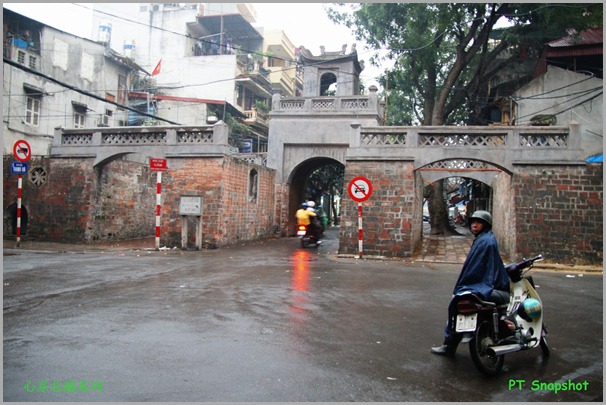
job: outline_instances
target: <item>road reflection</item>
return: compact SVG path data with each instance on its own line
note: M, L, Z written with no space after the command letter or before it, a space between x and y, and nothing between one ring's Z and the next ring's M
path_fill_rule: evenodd
M300 249L293 253L293 261L294 267L293 272L292 287L294 291L308 291L309 283L309 263L311 256L306 250Z
M310 253L303 249L299 249L294 252L292 257L293 267L292 285L293 297L291 308L294 312L301 313L305 312L305 308L308 298L307 292L309 291L309 282L310 272L309 265L311 256Z

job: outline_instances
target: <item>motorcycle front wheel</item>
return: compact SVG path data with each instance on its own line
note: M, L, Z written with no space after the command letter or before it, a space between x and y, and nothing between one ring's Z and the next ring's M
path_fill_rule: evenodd
M484 320L477 328L474 336L469 343L469 348L471 357L474 364L479 371L485 375L489 376L493 376L499 373L503 367L504 359L504 355L496 356L489 356L487 352L488 347L494 344L492 336L492 325L488 322Z
M540 340L540 347L544 356L547 357L550 355L550 349L546 339L547 332L543 324Z

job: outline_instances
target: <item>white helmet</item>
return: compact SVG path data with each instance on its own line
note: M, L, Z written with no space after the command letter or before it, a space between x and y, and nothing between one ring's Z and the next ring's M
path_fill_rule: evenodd
M315 202L310 200L310 202L309 200L307 204L308 206L309 207L314 208L315 206Z

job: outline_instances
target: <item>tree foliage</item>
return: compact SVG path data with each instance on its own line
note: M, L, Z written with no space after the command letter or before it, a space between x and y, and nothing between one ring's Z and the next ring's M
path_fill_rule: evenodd
M525 3L375 3L350 4L346 3L330 8L328 12L330 18L351 28L358 39L364 39L368 45L376 50L386 50L385 58L395 63L389 74L389 104L394 107L391 122L395 124L418 124L427 125L464 124L477 121L480 103L489 85L490 78L503 69L518 61L522 50L537 57L545 42L567 35L567 29L579 30L602 25L602 3L551 4ZM375 64L379 62L377 53L370 61ZM495 31L497 24L506 24L505 28Z
M306 191L314 201L319 201L322 195L341 195L343 186L344 176L344 166L340 164L328 164L318 168L311 173L306 182Z

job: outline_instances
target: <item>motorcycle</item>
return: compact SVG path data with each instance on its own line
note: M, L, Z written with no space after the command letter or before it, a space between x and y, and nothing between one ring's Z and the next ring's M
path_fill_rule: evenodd
M315 245L315 247L320 247L321 241L311 231L310 227L305 225L298 225L297 235L300 239L302 248L305 248L311 245Z
M464 292L457 296L457 313L454 325L455 332L463 334L462 343L469 343L470 355L475 366L482 373L489 376L497 375L503 369L504 355L540 346L544 357L549 357L550 351L546 338L547 333L543 320L542 302L536 290L532 277L524 275L533 267L534 263L543 259L542 254L534 258L508 264L505 268L511 281L509 302L501 305L486 301L474 294Z

